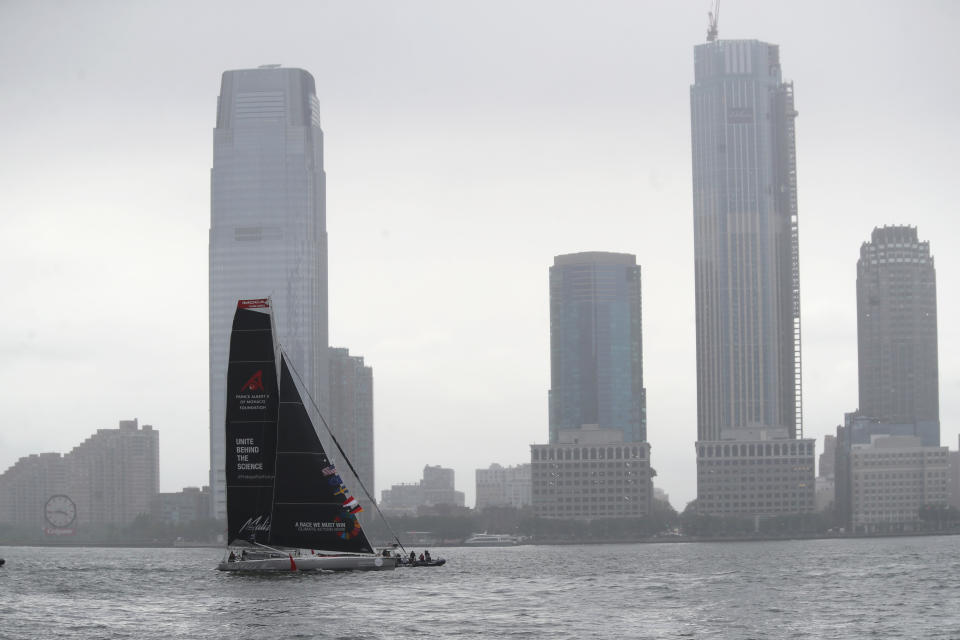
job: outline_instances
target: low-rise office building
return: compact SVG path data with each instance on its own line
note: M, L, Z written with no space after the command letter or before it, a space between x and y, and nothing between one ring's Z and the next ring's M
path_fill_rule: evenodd
M602 429L594 425L586 425L579 429L558 429L558 443L542 445L531 445L532 499L534 513L537 517L579 519L639 517L649 514L653 489L651 480L650 445L645 442L624 442L622 429Z
M850 450L849 466L851 495L851 525L854 533L908 532L920 528L919 510L924 506L942 506L948 504L950 467L947 447L935 447L923 446L921 437L912 436L881 436L873 435L869 445L853 444Z
M455 475L453 469L427 465L424 469L422 479L416 483L404 483L392 485L390 489L386 489L381 492L380 508L386 515L416 515L420 508L447 505L458 507L465 507L465 496L463 492L455 490Z
M811 439L787 439L785 430L757 428L728 430L729 440L713 441L700 441L696 443L698 477L697 510L702 514L717 516L765 517L811 513L815 512L815 441Z
M210 518L212 500L209 486L199 487L187 487L179 492L167 493L163 492L156 495L151 504L151 516L154 520L167 524L184 524Z

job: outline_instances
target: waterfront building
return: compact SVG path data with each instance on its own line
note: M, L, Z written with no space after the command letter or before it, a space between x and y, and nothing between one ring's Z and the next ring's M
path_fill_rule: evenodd
M818 472L818 477L822 478L831 479L835 477L835 463L837 440L835 435L828 434L824 436L824 448L819 457Z
M949 484L949 504L960 511L960 436L958 436L958 450L949 452L950 473Z
M502 506L509 506L517 508L523 508L529 506L532 501L531 465L529 463L505 467L493 462L488 469L476 469L476 509L480 510L487 507Z
M37 531L53 528L75 529L79 527L107 525L127 525L140 515L150 515L152 502L159 491L159 433L150 425L139 427L137 419L120 421L118 429L100 429L66 454L44 453L23 457L0 476L0 523L35 526ZM50 509L71 511L69 525L57 518L50 521Z
M833 508L835 502L836 486L836 470L837 439L835 435L826 434L824 438L824 447L818 461L818 472L815 481L815 507L817 512L822 512Z
M719 40L694 47L695 79L691 92L698 432L699 441L723 440L723 430L757 426L787 430L788 438L802 435L800 343L800 308L794 108L793 85L781 79L779 46L753 40Z
M815 481L815 511L822 512L832 509L834 505L836 492L835 479L831 477L816 476Z
M624 442L646 442L646 400L643 382L641 297L641 272L634 255L603 252L585 252L556 256L550 271L551 388L548 393L550 443L557 443L561 429L575 429L585 424L596 424L602 428L622 430Z
M934 260L930 253L929 242L919 241L916 228L907 226L885 226L873 229L870 241L862 244L857 265L857 299L859 415L872 422L871 435L914 435L921 438L925 446L940 446L936 284ZM869 436L854 442L869 443Z
M531 444L532 498L534 516L547 518L580 519L642 517L649 513L653 491L650 461L650 445L645 442L625 442L622 429L606 429L596 425L585 425L578 429L561 429L557 434L558 441L543 445Z
M869 533L909 532L920 528L919 509L924 506L944 506L948 503L949 464L947 447L924 446L922 438L914 436L873 435L869 444L853 444L849 454L851 501L850 526L853 533Z
M24 525L38 532L51 525L45 520L45 505L50 498L57 495L69 495L70 486L67 462L60 453L49 452L29 455L21 458L0 476L0 523L11 525Z
M719 516L764 517L809 513L815 512L815 439L789 439L786 430L760 429L745 429L740 433L727 431L730 440L696 442L698 475L697 510L702 514Z
M184 524L206 519L210 517L211 509L211 493L208 485L201 488L195 487L186 487L178 492L163 492L156 495L151 503L151 516L155 521L167 524Z
M802 413L799 259L794 96L792 83L782 81L779 46L753 40L712 40L694 48L695 80L690 90L691 110L696 329L698 510L715 515L775 515L811 512L814 504L813 443L803 439Z
M421 480L416 483L405 483L392 485L390 489L382 490L380 506L385 515L416 515L421 508L445 505L460 507L465 507L465 496L463 492L455 490L455 473L453 469L427 465L424 468Z
M314 78L305 70L268 65L260 68L228 71L223 73L218 101L211 178L211 210L209 254L210 484L213 496L213 512L216 518L225 518L225 452L224 431L227 359L231 324L238 299L272 297L276 337L303 381L304 388L324 415L327 407L328 379L327 243L322 135Z
M329 348L329 382L330 386L328 422L340 445L346 453L360 480L371 495L375 495L374 483L375 479L373 393L373 379L372 368L364 364L364 358L360 356L351 356L347 348Z
M152 499L159 493L159 433L150 425L139 426L137 419L119 421L119 429L100 429L67 454L71 495L77 504L78 524L128 524L140 515L150 515Z

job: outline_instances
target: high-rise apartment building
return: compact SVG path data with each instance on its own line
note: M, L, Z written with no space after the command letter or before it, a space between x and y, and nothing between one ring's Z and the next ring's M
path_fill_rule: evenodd
M150 425L139 426L137 420L120 420L118 429L100 429L65 456L69 461L71 477L71 490L75 492L78 510L78 522L126 524L132 522L138 515L151 513L151 503L159 491L159 433Z
M36 532L46 528L93 529L107 525L128 525L139 515L151 513L151 504L159 492L159 432L150 425L140 427L137 420L121 420L117 429L100 429L66 454L46 453L24 457L0 476L0 523L36 526ZM60 521L58 516L65 516L67 520Z
M556 443L561 429L577 429L584 425L596 425L601 428L622 430L624 442L646 442L646 398L643 383L641 295L641 272L634 255L602 252L585 252L557 256L550 272L551 386L549 393L549 426L551 443Z
M211 180L211 221L209 243L210 482L214 517L225 518L224 431L227 359L232 318L238 299L272 297L276 336L321 412L327 407L328 382L327 247L322 132L313 76L303 70L270 65L256 69L228 71L223 74L217 112Z
M374 447L373 382L372 368L364 364L364 357L351 356L347 348L329 348L329 369L330 391L329 408L327 420L338 442L347 455L367 491L374 496Z
M51 525L45 521L45 506L48 500L54 496L71 494L69 463L60 453L49 452L24 456L0 475L0 523L31 526L36 532Z
M698 441L718 441L726 429L762 427L785 429L791 439L802 433L800 346L800 310L794 110L793 85L782 80L778 46L754 40L721 40L695 46L695 79L691 93L698 427Z
M913 435L920 437L925 446L940 446L936 285L934 261L927 241L919 242L916 227L886 226L873 229L870 241L862 245L857 266L857 291L859 402L859 415L874 421L872 434Z

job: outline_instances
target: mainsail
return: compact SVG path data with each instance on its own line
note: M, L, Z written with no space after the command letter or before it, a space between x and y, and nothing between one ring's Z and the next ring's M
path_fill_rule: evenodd
M239 300L233 323L227 379L227 397L225 435L225 450L228 526L228 543L240 540L255 543L268 543L271 524L270 520L273 500L276 456L278 393L270 303L267 299Z
M269 299L239 300L231 338L226 419L228 543L247 542L256 544L352 553L373 553L372 548L357 518L363 507L350 493L321 443L285 356L281 355L281 369L278 383Z

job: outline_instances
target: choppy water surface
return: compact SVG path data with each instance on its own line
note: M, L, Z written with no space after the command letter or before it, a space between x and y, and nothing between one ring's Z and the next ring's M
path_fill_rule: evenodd
M0 547L8 565L0 569L0 639L81 638L503 638L926 638L960 638L960 537L738 543L657 544L471 549L434 549L434 555L448 558L446 567L363 573L244 576L214 571L220 552L212 549L61 549Z

